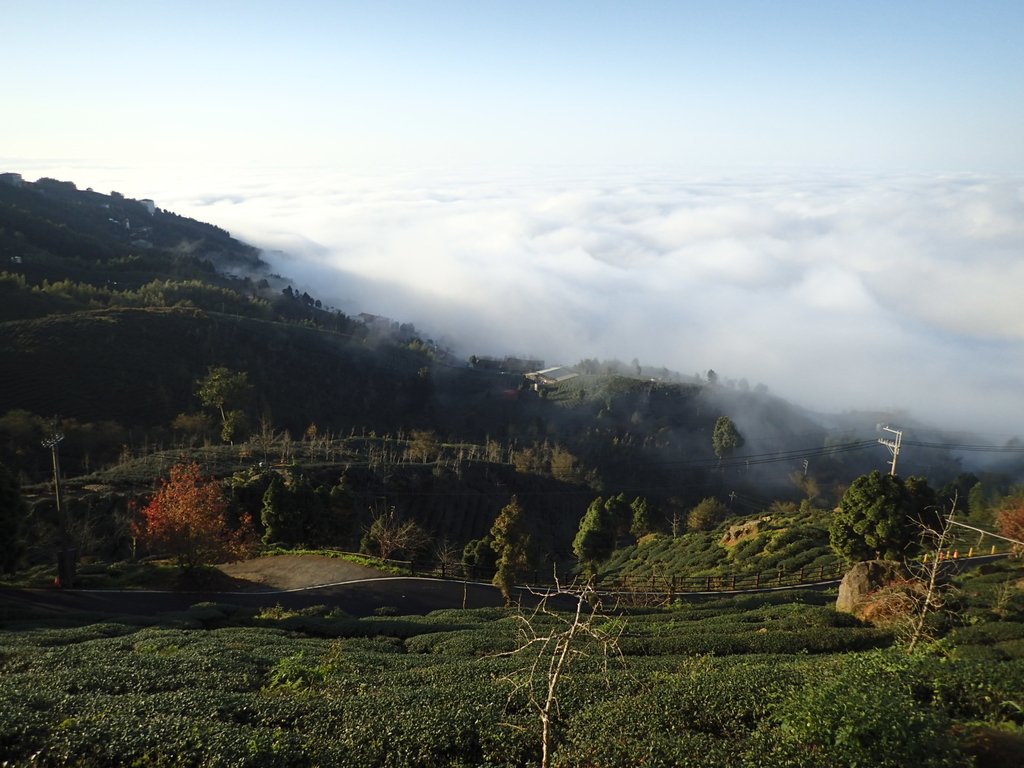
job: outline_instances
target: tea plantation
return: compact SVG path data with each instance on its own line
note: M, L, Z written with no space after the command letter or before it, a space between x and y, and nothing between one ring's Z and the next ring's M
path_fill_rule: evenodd
M356 619L325 607L296 612L207 603L148 622L124 618L67 620L9 613L0 617L0 762L6 765L74 766L527 766L541 763L540 721L527 693L545 691L548 660L529 651L508 655L522 644L523 616L506 609L450 610L414 617L380 616ZM1024 725L1024 625L1015 614L982 624L993 630L960 628L959 645L949 640L931 644L927 652L908 657L888 633L831 610L831 597L811 592L741 597L597 617L598 626L619 639L617 653L594 641L575 643L568 672L559 682L553 766L973 766L979 732L1002 733L1018 739ZM562 625L557 617L527 617L538 634Z

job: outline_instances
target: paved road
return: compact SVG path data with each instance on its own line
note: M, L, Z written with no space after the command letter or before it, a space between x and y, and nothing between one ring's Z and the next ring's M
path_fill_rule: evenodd
M167 592L136 590L0 589L0 617L23 614L29 611L39 614L64 615L91 613L116 615L156 616L163 613L181 611L199 602L218 602L250 607L269 607L277 605L293 609L319 605L337 607L354 616L372 616L378 609L390 607L403 614L421 614L444 608L501 606L503 601L497 589L489 585L402 577L350 581L301 590L254 592Z
M449 608L473 608L503 606L503 600L497 588L484 583L397 576L351 580L305 589L256 592L170 592L131 590L0 589L0 620L29 613L71 616L77 614L156 616L169 612L182 611L199 602L220 602L255 608L278 606L293 609L322 605L340 608L350 615L359 617L374 615L380 608L390 608L400 614L411 615ZM839 583L835 581L789 587L704 593L691 592L677 595L681 599L704 599L742 593L766 592L795 589L827 589ZM955 570L1001 558L997 555L959 560L949 566ZM537 600L528 590L518 590L522 604L531 604ZM563 599L555 607L569 610L575 606L575 600Z

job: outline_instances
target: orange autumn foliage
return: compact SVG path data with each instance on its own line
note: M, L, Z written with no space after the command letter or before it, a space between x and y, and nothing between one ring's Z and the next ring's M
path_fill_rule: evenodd
M996 521L1000 534L1017 542L1024 542L1024 494L1018 493L1007 498L1000 504L996 511ZM1024 546L1016 544L1013 550L1018 551L1024 550Z
M193 462L172 467L169 479L164 481L149 503L142 511L142 537L152 551L174 556L183 568L189 568L246 555L253 537L251 518L245 517L236 531L231 529L225 515L228 504L224 493L216 480L203 478L198 464Z

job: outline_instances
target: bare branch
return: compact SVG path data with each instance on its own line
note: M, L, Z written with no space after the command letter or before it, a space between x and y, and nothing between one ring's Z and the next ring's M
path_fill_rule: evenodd
M511 686L509 702L518 694L523 695L541 722L542 768L548 768L554 744L554 727L561 718L558 694L560 683L574 661L589 655L580 645L588 641L598 644L606 669L610 657L623 658L618 643L625 625L620 623L617 634L608 633L597 623L605 617L600 599L592 584L579 585L575 582L564 587L555 576L555 589L542 592L528 591L539 599L530 615L517 613L521 641L515 650L498 653L493 656L528 656L531 662L501 679ZM568 597L576 600L574 610L568 614L555 611L548 602L557 597ZM537 626L547 623L553 618L557 625L545 632Z

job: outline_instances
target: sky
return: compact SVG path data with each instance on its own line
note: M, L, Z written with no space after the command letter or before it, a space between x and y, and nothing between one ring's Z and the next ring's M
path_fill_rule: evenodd
M897 409L919 418L1006 435L1024 433L1024 315L1018 297L1024 273L1024 10L1022 2L871 1L481 2L232 2L0 1L6 65L0 72L0 169L156 200L159 207L214 223L263 248L278 271L344 312L373 312L411 323L465 353L528 354L556 364L603 356L746 380L808 407L831 411Z

